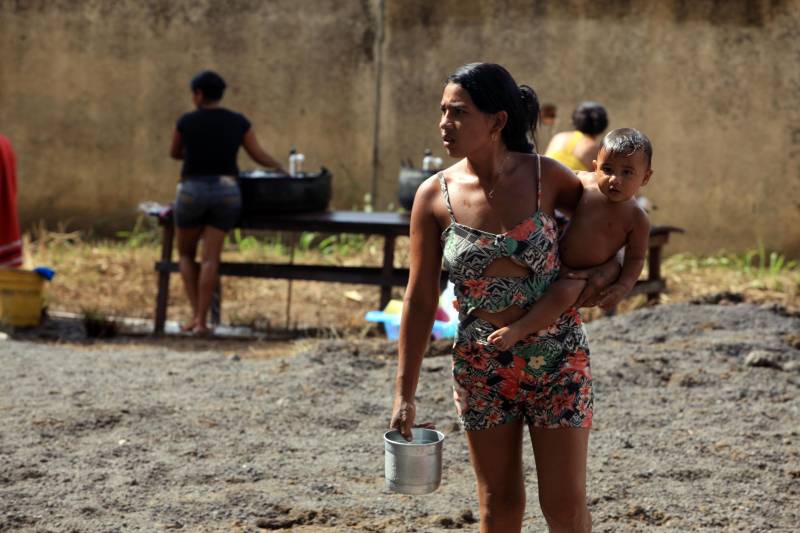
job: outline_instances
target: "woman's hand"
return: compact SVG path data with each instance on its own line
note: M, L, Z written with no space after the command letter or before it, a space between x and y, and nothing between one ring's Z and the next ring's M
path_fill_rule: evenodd
M615 256L605 263L591 268L579 270L568 269L568 267L562 267L567 271L565 276L569 279L581 279L586 281L586 285L576 301L575 308L596 306L603 298L602 291L613 283L618 278L621 267Z
M435 429L435 425L431 423L414 424L416 413L416 407L413 401L404 400L400 397L397 397L394 403L393 412L389 428L398 430L408 441L412 441L412 428L416 428Z
M416 407L414 402L405 400L396 396L394 403L390 425L390 429L397 429L408 441L412 440L412 434L411 430L415 421Z

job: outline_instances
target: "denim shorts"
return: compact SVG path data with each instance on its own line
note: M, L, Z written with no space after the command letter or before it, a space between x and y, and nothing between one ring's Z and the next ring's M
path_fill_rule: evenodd
M223 231L229 231L238 223L241 216L242 204L240 188L235 178L231 176L194 176L184 177L178 185L174 211L176 225L180 228L191 228L203 226L212 226Z

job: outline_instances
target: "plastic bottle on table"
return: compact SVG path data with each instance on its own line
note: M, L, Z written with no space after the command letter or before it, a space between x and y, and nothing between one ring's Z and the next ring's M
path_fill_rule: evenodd
M435 159L432 154L432 151L428 148L426 148L424 154L422 165L422 169L427 171L435 169Z
M299 177L303 172L304 154L298 153L294 147L290 150L289 161L289 174L293 177Z

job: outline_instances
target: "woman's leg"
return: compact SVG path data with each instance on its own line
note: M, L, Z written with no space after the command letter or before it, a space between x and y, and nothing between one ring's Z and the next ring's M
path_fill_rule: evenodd
M210 307L215 287L218 281L218 273L221 254L226 232L212 226L205 226L203 233L203 246L201 266L199 275L197 305L195 317L195 325L194 332L199 333L205 333L209 331L206 323L208 311Z
M466 432L472 464L476 474L480 511L480 533L512 533L520 531L525 507L525 490L522 466L522 421L518 419L489 429Z
M192 319L190 323L181 327L185 331L192 330L196 324L194 319L197 315L198 297L198 280L199 272L195 262L196 253L199 239L202 233L203 227L182 228L178 227L176 232L179 257L179 267L185 290L192 309Z
M589 428L530 428L536 465L540 504L551 533L587 533L591 531L591 518L586 501L586 470L589 434Z

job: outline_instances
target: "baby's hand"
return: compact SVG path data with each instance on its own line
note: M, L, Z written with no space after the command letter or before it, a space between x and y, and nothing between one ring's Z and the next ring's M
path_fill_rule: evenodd
M600 298L598 302L598 306L605 310L612 309L617 306L629 291L629 288L624 285L617 283L611 285L601 292Z
M499 329L490 334L487 340L501 350L505 351L509 349L521 339L521 335L517 333L510 327L506 326Z

